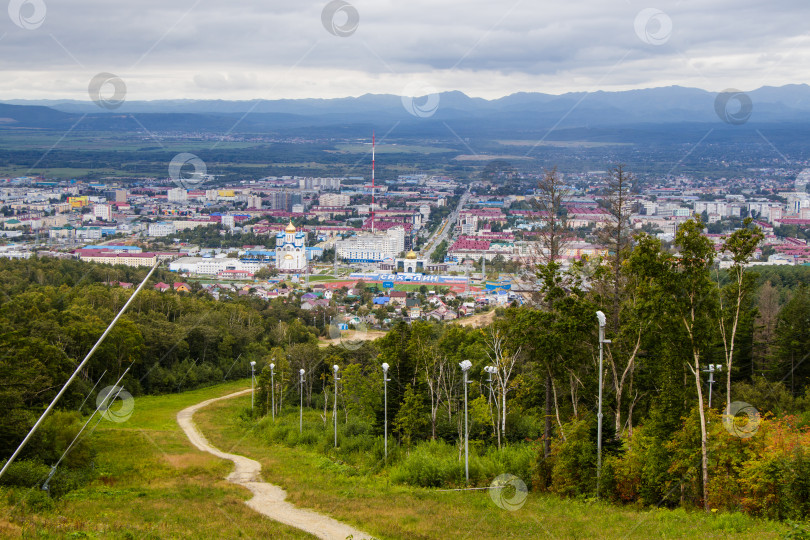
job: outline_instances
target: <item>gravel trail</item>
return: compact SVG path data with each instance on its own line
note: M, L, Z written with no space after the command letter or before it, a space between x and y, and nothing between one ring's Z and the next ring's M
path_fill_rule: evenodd
M285 501L286 493L282 488L262 481L260 476L261 466L259 462L243 456L223 452L209 444L193 423L192 416L196 411L217 401L234 398L250 392L249 389L221 397L207 400L182 410L177 415L177 422L195 447L218 457L232 461L235 466L234 471L225 478L229 481L245 487L255 494L253 498L245 502L252 509L272 519L297 528L326 540L371 539L371 536L325 515L309 510L299 508Z

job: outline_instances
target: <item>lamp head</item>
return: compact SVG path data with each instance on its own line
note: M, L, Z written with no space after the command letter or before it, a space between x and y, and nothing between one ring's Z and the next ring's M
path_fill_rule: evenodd
M303 376L305 372L305 371L303 368L299 370L299 373Z
M465 360L459 363L459 364L463 372L467 371L471 368L472 364L469 360Z
M339 366L337 365L333 365L333 369L336 374L339 370Z
M387 374L388 368L389 370L389 365L387 363L383 363L382 366L383 371Z
M252 367L256 365L256 362L255 361L251 361L250 364Z
M606 324L606 318L605 314L601 311L597 311L596 314L598 321L600 327L604 327Z
M276 364L272 363L268 366L270 366L271 370L273 370L275 366L275 365Z

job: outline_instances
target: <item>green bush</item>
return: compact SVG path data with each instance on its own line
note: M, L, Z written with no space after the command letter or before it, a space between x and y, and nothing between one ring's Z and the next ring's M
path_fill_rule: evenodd
M431 441L416 445L404 459L391 470L392 482L424 487L434 487L460 485L464 483L464 462L458 459L458 450L442 441Z
M465 482L464 459L457 446L438 440L419 443L391 469L391 478L392 482L424 487L442 487L463 486ZM500 474L513 474L530 486L535 458L535 450L529 445L505 446L502 450L490 447L483 456L471 449L469 461L469 476L471 485L485 486Z
M314 431L310 429L305 429L298 439L300 443L311 447L317 445L319 439L319 435Z
M27 512L38 512L51 510L55 508L55 503L48 493L36 487L30 488L21 488L23 487L8 491L7 499L9 506L18 507Z
M39 488L46 479L50 471L50 467L40 462L29 460L19 460L11 464L0 480L0 485L25 487L30 488L34 487ZM5 459L2 463L3 467L6 461Z
M505 446L500 450L494 447L488 448L485 457L490 464L489 471L487 476L493 478L501 474L511 474L518 477L528 485L526 486L531 486L534 474L535 462L537 450L529 444L516 444Z
M91 482L96 476L95 472L92 468L88 467L73 469L65 467L60 467L56 472L49 483L49 492L52 497L58 499L62 497L71 491L81 488Z
M80 430L84 423L77 411L66 411L54 410L43 422L37 434L36 455L46 463L56 463L65 452ZM78 438L64 458L62 467L79 468L88 467L95 455L95 451L85 432Z
M535 440L541 437L544 431L544 423L541 419L543 416L541 412L537 410L530 410L528 411L516 411L513 413L507 412L507 438L511 441L516 441Z
M559 495L570 497L583 496L591 496L595 493L596 483L597 442L591 438L591 423L587 420L576 420L562 426L567 439L555 441L551 452L556 456L551 473L551 490Z

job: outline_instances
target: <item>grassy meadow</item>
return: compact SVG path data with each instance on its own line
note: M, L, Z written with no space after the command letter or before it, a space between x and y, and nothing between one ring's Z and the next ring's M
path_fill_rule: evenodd
M95 459L96 480L50 504L45 503L38 486L30 490L15 488L0 488L0 538L103 538L108 539L209 538L314 538L308 534L265 518L249 509L243 502L251 496L249 492L224 480L232 465L193 448L174 420L178 411L197 402L245 388L246 380L173 395L136 397L134 414L127 422L119 424L103 421L93 435L98 453Z
M733 514L623 508L591 501L577 501L530 493L523 507L511 512L494 505L486 490L466 491L445 491L394 484L382 464L374 470L363 472L320 449L295 448L287 444L268 444L249 417L250 395L211 405L195 414L195 421L210 442L223 450L252 457L262 463L264 479L286 488L290 502L324 512L383 539L478 538L781 538L789 528L785 525ZM232 465L193 448L175 422L176 412L187 406L246 387L246 380L178 394L135 398L134 415L121 425L104 421L94 433L96 480L53 502L36 489L0 488L0 538L306 538L311 536L263 517L243 504L250 492L224 481ZM308 428L331 431L331 423L324 424L319 411L309 410L305 414ZM288 424L297 435L298 409L289 406L276 422Z
M320 511L347 522L381 539L482 538L745 538L781 538L788 528L783 524L759 520L743 514L688 512L684 510L642 509L615 506L592 501L566 500L553 496L530 493L523 507L515 511L504 510L493 503L487 490L447 491L394 484L382 465L372 472L361 470L322 451L279 444L268 444L259 429L252 429L246 414L250 396L213 404L195 415L196 422L211 443L224 450L248 456L261 462L264 479L286 489L290 502ZM291 439L298 435L298 410L289 406L277 420L292 426ZM315 426L324 426L320 411L309 410L304 415L305 432ZM331 433L331 421L322 428Z

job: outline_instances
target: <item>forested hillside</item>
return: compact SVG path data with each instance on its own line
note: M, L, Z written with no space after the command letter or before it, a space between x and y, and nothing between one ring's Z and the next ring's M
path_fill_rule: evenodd
M775 518L801 519L810 509L810 361L810 267L746 269L741 263L719 272L714 265L716 252L696 219L680 227L672 253L653 237L642 234L607 262L583 261L564 271L554 260L537 266L542 289L535 305L500 309L493 325L481 329L421 321L399 324L377 341L319 348L316 338L327 330L305 325L313 316L300 310L296 298L267 301L225 294L218 302L195 286L192 293L158 292L147 285L60 403L61 410L27 449L22 463L35 469L3 480L32 486L61 453L81 421L76 409L93 410L92 387L110 385L129 367L121 386L134 395L175 392L248 375L255 360L257 380L256 410L244 424L269 443L314 448L353 468L354 474L388 473L394 482L426 486L464 485L462 450L465 403L460 362L470 360L468 396L472 484L484 485L504 471L518 476L533 489L570 497L586 497L599 496L616 502L739 510ZM111 282L139 283L146 270L115 268L67 260L0 261L0 357L1 455L8 456L132 292ZM603 466L597 476L597 415L599 339L597 309L606 313L604 353ZM93 449L85 442L66 465L79 479L62 476L63 491L93 474L86 468ZM735 237L741 252L758 240L751 226ZM382 363L388 364L387 411L383 406ZM388 417L389 457L383 457L383 428ZM337 448L333 448L332 414L338 415ZM158 272L151 281L172 281L172 274ZM300 403L309 418L299 431ZM713 387L708 386L708 366L715 366ZM340 369L336 387L333 365Z

